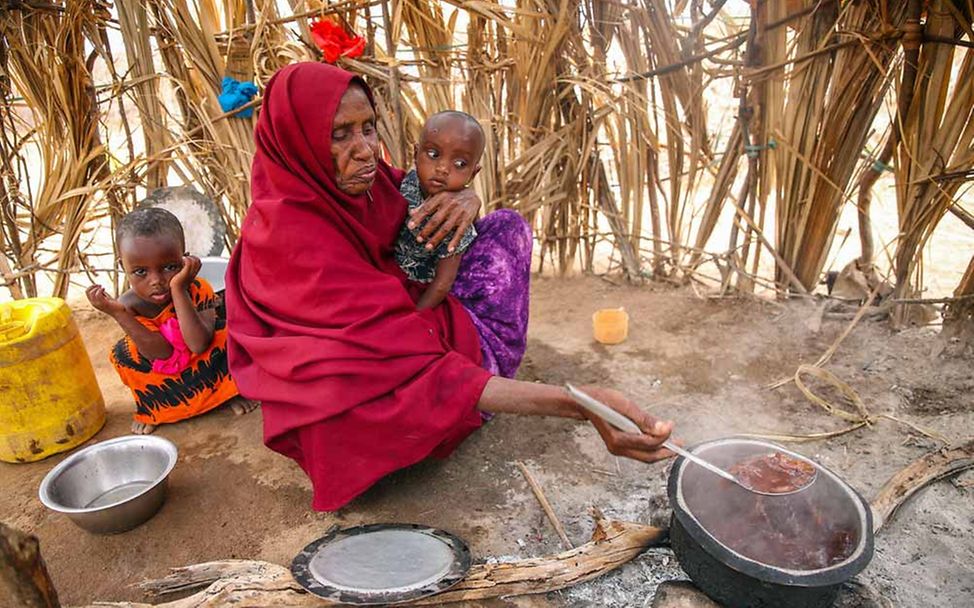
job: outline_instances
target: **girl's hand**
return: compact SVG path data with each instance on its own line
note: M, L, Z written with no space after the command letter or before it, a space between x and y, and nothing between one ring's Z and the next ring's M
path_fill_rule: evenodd
M620 431L598 417L579 407L582 413L596 428L606 445L610 453L646 462L653 462L673 456L672 452L659 446L671 435L673 426L672 422L662 422L645 412L617 391L591 386L581 388L586 393L634 421L645 434L641 435Z
M95 309L107 314L113 316L127 312L127 308L119 301L109 296L103 287L99 285L93 285L86 289L86 296Z
M425 218L430 218L418 236L418 242L427 242L426 249L431 250L438 246L450 232L455 231L448 247L449 252L453 252L466 231L476 219L482 202L472 189L467 188L458 192L441 192L429 198L419 207L410 212L409 227L412 229L421 224Z
M200 259L194 256L187 255L183 257L183 265L180 271L171 279L170 284L171 290L181 289L186 289L197 275L201 267L201 263Z

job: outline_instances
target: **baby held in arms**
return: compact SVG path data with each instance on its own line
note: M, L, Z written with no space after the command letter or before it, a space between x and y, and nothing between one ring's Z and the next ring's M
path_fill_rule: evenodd
M485 135L477 120L468 114L458 111L445 111L433 115L426 121L415 149L415 168L406 175L400 187L401 192L408 202L409 212L418 207L429 197L444 191L454 192L467 188L480 169L480 161L485 145ZM395 254L398 264L412 281L429 284L417 303L417 309L432 308L439 304L450 291L456 278L462 254L470 247L477 235L473 225L463 233L455 247L450 247L455 235L451 233L435 248L423 243L420 234L426 221L411 229L404 223L396 243Z

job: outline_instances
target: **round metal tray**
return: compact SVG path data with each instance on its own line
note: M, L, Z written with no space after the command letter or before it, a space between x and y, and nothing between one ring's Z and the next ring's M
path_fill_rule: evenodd
M297 582L309 592L326 599L351 605L377 605L401 603L442 592L465 578L471 563L469 549L461 539L444 531L415 524L372 524L332 532L306 546L292 561L291 572Z
M174 214L183 226L186 249L190 254L202 257L209 256L219 256L224 251L227 228L225 220L216 204L207 196L190 186L160 188L153 191L142 201L138 204L138 208L149 207L160 207Z

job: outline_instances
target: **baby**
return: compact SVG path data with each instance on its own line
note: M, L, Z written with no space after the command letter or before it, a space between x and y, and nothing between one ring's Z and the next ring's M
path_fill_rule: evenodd
M228 370L226 347L227 332L215 314L216 298L211 286L197 275L201 265L200 259L186 254L183 227L174 215L160 208L142 208L127 214L118 223L115 236L117 250L130 287L118 300L111 298L102 286L92 285L85 294L96 309L111 316L127 334L113 349L110 359L122 381L132 392L136 405L132 433L150 434L158 424L177 422L200 414L228 402L236 414L244 414L258 405L241 398Z
M477 120L470 115L459 111L444 111L431 116L425 124L415 149L415 169L407 173L399 189L406 199L410 210L420 206L426 198L444 191L455 192L466 188L481 168L479 163L485 147L485 135ZM449 292L456 278L462 253L469 248L476 236L473 225L463 234L459 243L452 252L447 249L453 234L448 235L436 249L428 249L425 243L420 243L417 239L426 221L412 230L405 224L401 229L395 248L396 261L412 281L430 284L417 302L417 309L432 308L439 304Z

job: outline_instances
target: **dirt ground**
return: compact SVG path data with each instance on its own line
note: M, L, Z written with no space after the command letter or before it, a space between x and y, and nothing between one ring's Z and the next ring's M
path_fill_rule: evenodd
M77 528L63 516L46 511L35 496L40 480L62 457L27 465L0 464L0 520L39 536L43 554L64 604L142 599L133 582L164 575L169 567L223 558L251 558L286 564L303 546L333 526L404 520L448 529L466 539L477 560L510 559L558 552L561 545L514 463L522 459L538 479L574 542L586 542L592 527L587 511L594 504L611 517L663 524L668 516L664 489L668 464L645 465L609 456L591 426L569 421L499 416L474 435L448 461L424 463L389 477L337 514L314 513L310 508L310 486L296 465L262 447L260 413L238 417L221 410L157 431L178 445L181 458L171 477L171 494L160 512L142 527L116 536L93 536ZM690 290L618 287L594 278L561 280L537 279L534 284L529 346L521 378L549 382L598 383L622 389L659 416L676 421L679 436L689 443L744 432L812 433L839 429L842 424L806 400L793 384L771 392L765 385L820 357L849 321L824 317L813 302L771 303L704 299ZM933 329L915 329L893 334L884 323L864 322L850 336L827 367L859 392L871 412L894 414L959 442L974 434L974 369L969 357L930 357L937 340ZM898 606L974 606L974 473L930 486L906 505L877 539L875 558L860 578ZM936 444L906 427L884 420L873 427L831 440L797 445L796 449L838 472L869 499L891 475ZM547 596L497 601L492 606L648 606L661 579L685 578L668 549L652 549L617 571L598 580ZM77 315L109 408L108 422L94 442L128 433L131 402L107 361L107 350L119 333L110 321L79 305ZM614 347L601 347L591 339L591 312L608 306L625 306L632 318L629 341Z

